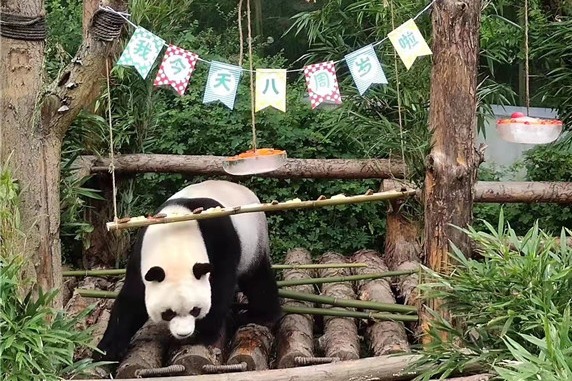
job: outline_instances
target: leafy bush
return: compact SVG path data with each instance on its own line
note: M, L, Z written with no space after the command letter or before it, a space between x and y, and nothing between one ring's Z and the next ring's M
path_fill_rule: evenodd
M535 224L522 239L517 238L515 231L505 221L501 210L497 229L485 221L486 231L477 231L472 227L463 230L482 250L482 260L469 259L454 246L450 257L457 265L450 275L438 274L426 268L427 281L420 287L426 300L441 299L452 317L453 325L432 311L434 323L429 332L432 342L425 349L421 363L437 364L420 376L418 380L426 380L442 372L446 375L474 364L492 368L498 366L505 368L512 367L511 361L520 361L526 364L518 369L521 375L527 373L524 369L541 368L549 374L565 375L572 363L570 309L572 294L572 248L565 243L572 231L562 229L561 243L557 243ZM532 362L531 357L537 357L537 361Z
M8 170L0 168L0 273L0 330L2 337L0 341L0 368L2 372L2 379L8 381L24 381L40 379L50 381L83 373L94 366L89 359L74 362L74 351L76 347L88 346L91 339L91 330L77 331L75 327L78 321L86 316L91 311L87 310L71 319L61 311L52 308L51 303L59 291L55 290L45 293L39 290L38 295L33 294L27 278L22 281L22 273L25 267L26 257L23 246L19 244L24 238L19 229L19 216L17 207L18 195L18 187Z

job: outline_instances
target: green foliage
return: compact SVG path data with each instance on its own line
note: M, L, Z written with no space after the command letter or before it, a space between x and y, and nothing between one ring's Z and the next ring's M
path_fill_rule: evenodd
M26 381L35 379L50 380L59 380L63 377L70 377L87 371L95 365L89 359L74 361L74 350L78 347L89 346L91 339L91 329L78 331L75 327L79 320L84 318L90 311L85 311L73 318L50 306L58 291L54 290L45 293L38 289L38 295L34 295L28 279L21 280L26 262L25 245L20 244L26 239L19 229L19 214L18 209L19 191L17 183L6 168L0 168L0 271L2 275L0 279L0 331L2 335L0 342L0 367L4 381Z
M535 380L552 381L568 380L572 379L572 323L570 317L570 308L567 308L564 313L562 324L558 325L543 316L544 334L542 338L526 334L519 334L522 340L535 347L532 353L510 337L505 338L506 345L515 360L502 363L494 368L501 378L508 381L531 381Z
M416 366L430 363L434 365L417 380L426 380L442 372L444 377L455 371L461 371L467 366L478 364L486 367L509 366L514 360L528 362L528 370L532 366L542 366L548 373L553 372L562 375L567 371L563 364L571 365L572 355L570 348L570 305L572 297L572 247L567 246L566 240L572 231L562 229L561 243L557 243L535 224L520 240L501 212L497 228L484 221L487 231L478 231L471 227L462 230L482 249L480 260L470 259L454 246L450 257L457 265L450 275L438 274L425 267L426 281L420 286L425 301L440 299L443 303L443 307L450 312L454 326L432 311L434 322L429 332L432 342L425 349L422 360ZM532 363L526 353L540 358ZM551 346L543 348L543 340ZM447 339L440 338L443 333L447 334Z

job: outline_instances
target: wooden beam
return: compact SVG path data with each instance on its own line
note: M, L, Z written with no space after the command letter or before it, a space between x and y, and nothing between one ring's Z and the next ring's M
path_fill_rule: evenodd
M572 182L489 182L481 181L476 184L475 188L474 201L482 203L553 203L572 204Z
M274 171L256 175L261 177L280 178L352 179L381 179L395 177L399 178L403 177L405 165L399 161L380 159L297 159L289 158L284 166ZM116 155L114 162L116 173L132 174L149 172L168 173L180 173L190 175L215 175L233 177L223 170L223 161L227 158L222 156L144 154ZM86 165L91 165L88 172L93 173L109 172L109 158L97 158L93 156L84 156L76 162L75 167L83 172Z
M208 381L288 381L293 380L316 381L377 380L390 381L404 381L413 379L417 374L416 372L405 372L406 368L419 359L420 355L411 355L395 356L390 355L354 360L342 361L328 364L305 367L265 370L223 374L187 376L165 377L152 378L156 381ZM140 378L129 378L124 381L140 381ZM97 381L95 380L83 380L87 381Z
M480 181L475 184L473 201L480 203L549 203L572 204L572 182L506 182ZM400 190L404 188L408 190L414 190L409 183L407 183L402 180L395 179L393 180L384 180L384 191L389 190Z

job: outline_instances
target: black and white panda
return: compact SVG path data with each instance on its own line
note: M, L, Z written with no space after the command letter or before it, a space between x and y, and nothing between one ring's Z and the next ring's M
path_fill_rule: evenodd
M117 361L121 359L132 337L149 318L155 323L168 323L171 334L178 339L191 338L198 343L208 345L216 342L225 327L225 322L232 305L237 285L248 299L247 321L272 326L281 316L277 285L271 266L267 221L263 211L209 219L152 225L141 229L127 264L125 283L113 305L108 326L98 346L106 355L94 354L95 359ZM249 189L241 185L226 181L210 180L188 186L173 195L158 209L158 213L188 213L200 207L207 209L213 207L232 207L260 202L257 196Z

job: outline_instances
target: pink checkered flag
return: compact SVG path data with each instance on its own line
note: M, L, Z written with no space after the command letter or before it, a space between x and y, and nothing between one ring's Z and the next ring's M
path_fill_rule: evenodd
M179 95L183 95L188 85L191 75L195 68L196 63L198 59L198 55L194 53L185 50L173 45L169 45L167 49L154 82L155 86L171 85Z
M325 62L309 65L304 67L304 73L312 108L313 110L322 103L324 102L332 104L341 104L342 102L335 70L335 64L333 60Z

